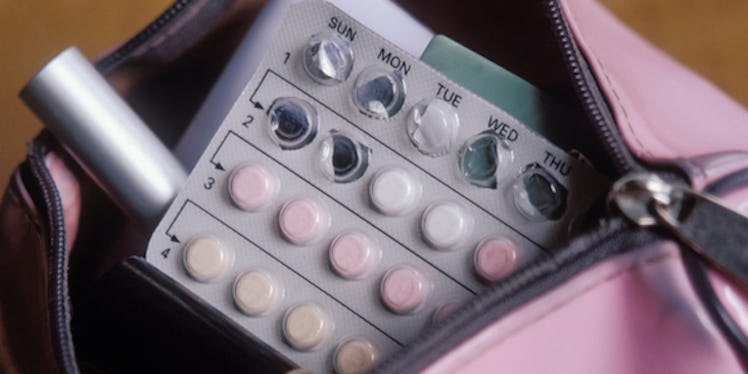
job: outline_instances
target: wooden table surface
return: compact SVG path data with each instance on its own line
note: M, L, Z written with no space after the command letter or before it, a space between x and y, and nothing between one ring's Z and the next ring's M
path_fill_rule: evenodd
M76 45L91 59L133 34L168 6L171 0L51 0L45 1L23 0L1 0L0 6L0 109L3 118L0 123L0 186L4 185L13 169L24 157L26 143L40 130L40 124L17 98L17 93L26 81L47 61L67 46ZM744 105L748 105L748 0L601 0L611 10L652 42L695 70L706 76Z

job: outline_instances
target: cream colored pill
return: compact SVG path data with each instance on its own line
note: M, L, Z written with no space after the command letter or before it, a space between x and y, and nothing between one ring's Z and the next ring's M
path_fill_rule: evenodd
M207 282L216 278L226 271L233 263L233 252L222 244L218 239L211 237L200 237L191 240L186 244L183 256L183 263L188 274L195 279L202 282Z
M363 339L353 339L345 342L338 346L335 352L334 359L334 368L336 373L341 374L360 374L369 372L376 364L379 358L379 353L376 347L368 341Z
M283 290L271 275L264 271L260 270L253 270L240 275L235 282L233 293L234 300L238 308L243 312L251 316L255 316L264 314L275 306L282 297Z
M307 351L312 350L322 344L329 335L332 329L332 323L324 311L319 307L313 304L302 304L293 307L286 312L283 322L283 334L287 343L293 348L300 351Z

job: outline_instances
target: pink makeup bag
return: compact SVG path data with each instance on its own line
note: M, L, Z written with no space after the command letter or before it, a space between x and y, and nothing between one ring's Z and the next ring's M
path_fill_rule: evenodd
M745 225L736 214L716 208L700 226L695 243L672 227L637 225L614 207L594 214L588 230L569 243L560 243L552 256L541 259L496 284L379 365L377 372L479 373L490 372L537 373L742 373L748 363L748 309L744 279L748 274L712 265L715 253L726 253L739 260L745 250ZM296 366L249 337L189 293L174 285L141 259L148 233L141 233L104 197L47 133L43 132L29 147L28 157L11 179L0 208L0 373L33 372L230 371L289 372ZM576 135L593 139L598 148L591 157L602 172L615 179L638 173L659 176L669 184L711 193L736 212L748 213L748 112L718 89L643 41L593 0L534 0L519 2L436 2L402 1L402 5L435 30L448 35L543 88L575 109L585 131ZM97 61L97 67L140 114L169 145L176 141L262 5L260 1L180 0L144 30Z

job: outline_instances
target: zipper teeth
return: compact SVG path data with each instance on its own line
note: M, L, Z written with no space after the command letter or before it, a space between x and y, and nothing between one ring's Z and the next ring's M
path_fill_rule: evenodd
M453 324L459 320L464 320L476 316L476 312L486 314L490 309L497 312L490 318L497 320L528 300L518 300L528 294L536 283L544 278L554 278L560 281L573 275L595 262L634 247L633 242L613 249L601 248L602 244L631 230L629 225L618 220L606 223L601 229L590 236L583 249L560 251L556 255L542 259L514 274L494 287L491 291L480 294L472 299L470 303L446 318L440 325L445 327ZM550 0L546 3L552 26L551 30L555 35L577 92L600 140L620 173L625 174L639 168L628 151L619 141L618 134L608 123L584 75L582 62L577 55L577 50L556 0ZM424 356L440 346L427 345L442 336L445 328L434 328L423 334L407 345L411 349L401 349L386 360L375 372L416 371L426 368L416 366L437 359L424 360ZM444 348L444 340L440 339L439 344ZM403 361L409 358L417 358L408 362Z
M622 149L616 134L607 123L583 75L573 42L566 27L556 0L551 0L547 3L554 32L560 45L575 86L586 110L594 124L599 138L604 144L619 171L623 173L630 172L635 164L626 150ZM517 273L499 285L490 292L481 294L472 300L469 306L448 317L445 322L473 313L475 308L485 308L485 303L497 300L503 300L496 305L504 304L539 279L564 268L574 267L575 261L581 257L595 252L596 244L625 231L626 226L619 226L611 230L596 235L588 251L570 253L566 256L545 258ZM106 72L122 62L130 53L138 48L182 11L192 0L177 0L166 11L132 39L111 54L96 63L97 70ZM77 372L74 361L70 360L73 356L71 347L66 339L61 339L62 360L66 371L70 373ZM66 298L55 297L56 322L60 336L68 335L64 325L66 308L58 302ZM59 198L57 198L54 210L56 214L50 213L56 225L61 223L62 218L59 209ZM65 289L65 280L58 277L55 281L55 292L56 296ZM65 259L55 255L55 271L64 271ZM433 334L425 333L409 345L416 346L430 339ZM49 191L48 183L42 183L45 201L53 197L49 194L56 195L56 191ZM405 350L401 350L386 361L395 362L407 354ZM64 232L51 240L62 238L64 243ZM613 253L604 253L599 257L605 257ZM35 176L39 170L34 170Z
M549 13L552 24L552 29L561 47L566 64L574 81L574 85L582 99L585 108L593 123L599 139L603 142L609 155L613 157L614 163L621 173L625 174L633 170L635 164L627 150L623 149L618 140L618 134L613 131L605 120L604 116L591 92L589 85L585 79L576 53L577 49L564 22L563 16L556 0L550 0L547 3Z
M70 328L67 283L67 255L65 247L66 239L66 233L64 227L64 215L59 195L51 176L44 162L44 146L35 140L32 145L28 158L30 171L40 188L46 209L49 226L48 236L51 259L51 274L53 278L51 307L52 311L53 342L58 345L57 356L61 367L61 371L67 374L79 373ZM195 0L177 0L155 20L131 39L112 53L97 62L95 66L101 72L105 73L120 63L133 51L142 45L185 9L185 7Z
M105 74L112 69L126 58L130 53L138 48L142 45L180 13L194 0L177 0L156 19L147 26L135 36L123 45L110 54L95 63L96 69Z
M597 230L587 236L584 241L559 252L550 257L544 257L515 274L497 284L491 289L476 296L461 308L441 321L438 327L428 330L406 346L389 357L381 366L376 369L376 373L397 372L414 372L422 370L458 344L478 332L474 327L478 324L482 328L506 315L536 296L571 277L580 271L610 256L624 252L655 240L651 235L639 238L632 234L632 226L624 219L603 222ZM446 340L461 333L466 336L456 336L457 342ZM460 330L454 331L456 325Z
M30 162L30 170L40 186L47 212L49 244L52 258L51 274L53 278L53 296L52 301L53 319L52 323L55 328L53 339L59 346L59 358L64 373L79 373L72 344L72 337L70 332L67 284L67 255L65 247L66 239L66 233L64 227L64 215L59 195L49 172L43 160L44 151L43 146L36 140L32 145L28 158Z

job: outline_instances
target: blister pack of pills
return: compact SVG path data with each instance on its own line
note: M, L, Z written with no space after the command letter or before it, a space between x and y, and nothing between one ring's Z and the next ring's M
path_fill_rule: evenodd
M367 370L494 281L499 280L566 240L574 223L606 189L607 181L588 166L534 133L506 113L458 85L324 1L306 0L291 7L271 49L227 116L151 238L146 259L284 355L312 372L358 373Z

